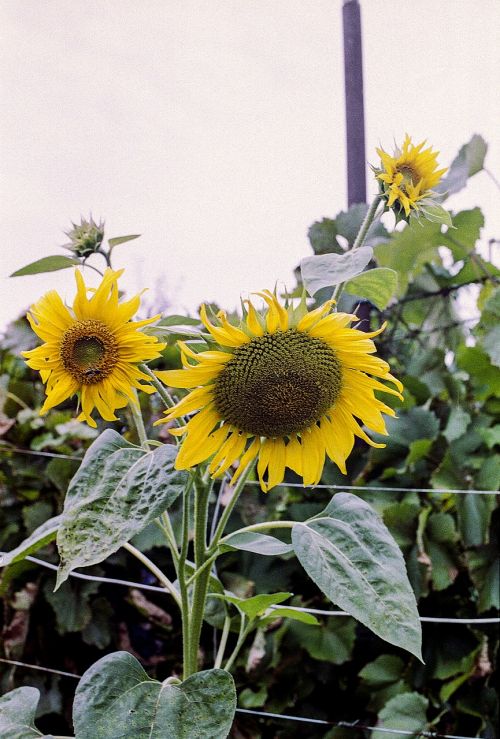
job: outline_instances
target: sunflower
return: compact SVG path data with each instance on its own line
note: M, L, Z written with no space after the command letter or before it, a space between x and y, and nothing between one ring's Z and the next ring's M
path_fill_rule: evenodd
M27 317L33 330L45 343L30 351L23 352L29 367L39 371L46 388L46 399L40 411L42 415L74 394L79 394L82 411L78 420L86 420L93 428L97 425L91 414L94 408L106 421L117 420L114 411L127 405L129 401L137 402L134 387L149 393L155 392L150 384L143 384L139 381L149 379L136 365L141 362L158 357L165 345L158 343L157 337L144 335L137 329L156 320L158 316L138 322L129 321L140 306L140 295L120 304L117 282L123 271L107 269L99 286L95 289L87 288L80 272L75 270L77 293L71 310L66 307L58 293L52 290L31 307Z
M264 313L259 313L250 301L245 301L244 319L239 327L232 325L224 312L218 313L216 324L209 320L205 306L201 307L200 315L215 347L197 354L185 342L179 342L184 369L156 372L160 380L171 387L191 390L158 423L165 423L186 414L196 412L183 427L169 430L175 435L185 435L176 462L177 469L186 469L211 458L209 471L213 478L220 476L239 460L239 465L231 480L233 484L248 464L258 457L257 470L261 487L265 492L283 481L286 466L302 477L304 485L315 485L320 481L326 455L346 474L346 462L357 436L373 446L385 446L373 442L356 419L380 434L387 434L382 413L394 416L394 411L375 396L375 390L401 397L402 384L389 373L389 364L373 355L376 347L371 339L384 329L367 333L348 327L357 317L351 314L332 312L334 301L328 301L320 307L308 312L304 298L297 307L282 305L270 290L259 294L267 305ZM376 378L391 381L398 390L388 387Z
M414 211L418 211L425 202L430 203L434 195L433 189L439 182L447 168L438 170L437 157L440 152L433 152L431 147L424 149L425 141L415 146L412 142L410 137L406 134L402 149L396 148L393 157L380 148L376 148L381 160L382 169L373 168L380 183L388 207L395 206L400 215L403 209L406 218Z

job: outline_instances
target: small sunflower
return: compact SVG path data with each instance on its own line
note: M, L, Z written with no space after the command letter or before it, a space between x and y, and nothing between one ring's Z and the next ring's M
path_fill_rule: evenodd
M43 414L74 394L79 394L82 412L78 418L96 428L96 423L91 414L94 409L107 421L116 420L114 411L136 401L134 387L149 393L155 392L151 385L139 382L150 378L138 369L137 364L158 357L165 345L159 343L156 337L146 335L137 329L156 320L158 316L143 321L131 322L131 317L139 310L140 295L120 304L117 282L123 271L107 269L99 286L95 289L87 288L80 272L75 270L77 293L71 310L66 307L58 293L52 290L31 307L27 317L33 330L45 343L35 349L24 352L29 367L39 371L46 388L47 397L39 413Z
M402 217L408 218L412 212L418 212L425 203L431 204L435 195L433 189L439 182L447 168L438 170L437 156L440 152L433 152L431 147L424 149L425 141L415 146L412 142L407 133L401 150L396 148L393 157L381 148L377 148L377 152L380 157L382 169L373 168L379 181L388 207L394 207Z
M172 387L190 389L189 393L168 411L160 423L197 411L183 427L170 430L175 435L185 434L176 462L177 469L187 469L210 458L209 471L214 478L220 476L239 460L239 465L231 480L234 484L248 463L258 457L257 470L262 490L267 491L283 481L286 466L303 478L304 485L316 485L320 480L326 455L346 474L346 462L357 436L373 446L381 446L370 439L356 419L378 433L387 434L382 412L393 417L395 412L375 396L375 390L401 396L402 384L389 373L389 364L373 355L376 347L371 339L383 330L367 333L348 327L357 317L351 314L331 312L334 301L330 300L315 310L308 311L303 299L295 309L290 305L285 308L271 292L265 291L259 294L268 306L262 315L246 300L245 315L240 327L233 326L222 311L217 314L217 326L209 321L205 306L201 307L200 316L215 345L213 349L196 353L184 342L179 342L184 369L157 372L159 379ZM393 382L397 389L389 388L375 377Z

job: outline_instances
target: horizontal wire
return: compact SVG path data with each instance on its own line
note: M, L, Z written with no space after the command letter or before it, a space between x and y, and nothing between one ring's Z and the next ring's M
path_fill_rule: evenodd
M366 491L387 492L416 492L447 494L470 494L499 495L498 491L485 490L451 489L441 489L414 487L415 488L401 487L385 487L365 485L358 486L338 484L320 484L313 486L305 486L300 483L286 482L277 485L274 487L288 487L317 489L352 490ZM245 481L247 485L261 485L258 480Z
M307 718L261 711L255 711L247 709L241 709L237 708L235 712L253 715L263 718L276 718L282 720L287 720L325 725L333 727L350 728L360 730L378 731L386 733L408 736L422 736L431 739L472 739L474 738L458 735L443 734L424 730L414 731L386 728L379 726L370 726L363 724L358 721L351 722L341 721L335 722L319 719Z
M165 588L126 580L99 576L87 575L76 572L72 572L68 575L77 579L87 580L136 588L142 590L157 592L165 594L167 592ZM479 624L500 623L500 618L485 618L469 619L421 616L419 617L421 622L458 624ZM290 610L324 616L331 617L350 617L350 614L343 611L324 610L297 606L285 606ZM58 571L58 566L40 559L28 555L25 559L54 571ZM282 606L271 606L271 609L280 608ZM5 553L0 552L0 555Z
M80 680L81 676L77 674L37 665L30 664L23 662L0 657L0 662L13 665L41 671L67 677L71 677Z
M280 720L287 720L304 723L311 723L343 728L350 728L360 730L373 730L400 735L409 736L422 736L428 739L475 739L467 736L444 734L426 731L411 731L370 726L362 724L358 721L350 722L341 721L335 722L319 719L287 715L268 712L237 708L235 712L239 713L252 715L262 718L274 718ZM68 677L79 680L82 676L77 674L46 667L0 657L0 662L62 676Z
M277 488L282 487L291 487L309 489L355 490L364 491L387 492L415 492L443 494L465 494L488 495L499 495L498 491L479 489L441 489L413 487L414 488L402 487L387 487L364 485L324 484L320 484L313 486L306 486L301 483L291 482L284 482L274 486ZM82 457L48 452L36 451L4 446L0 445L0 452L7 452L18 453L28 455L67 459L75 461L82 461ZM259 480L247 480L246 485L260 485Z

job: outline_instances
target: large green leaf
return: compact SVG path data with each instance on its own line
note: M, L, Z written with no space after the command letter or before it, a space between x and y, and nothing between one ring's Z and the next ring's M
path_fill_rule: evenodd
M408 579L402 553L379 517L372 508L358 497L345 493L338 493L332 500L325 510L323 517L296 524L292 530L292 541L297 556L307 573L329 599L345 610L383 639L407 650L421 659L421 628L414 594Z
M48 256L29 264L13 273L9 276L13 277L37 274L61 270L80 264L80 260L76 258L60 255L56 255L52 256Z
M313 295L323 288L331 287L349 280L362 272L373 256L373 251L371 247L365 246L341 255L332 253L308 257L301 260L301 270L302 280L309 294Z
M188 473L174 469L176 449L173 445L163 445L150 452L130 444L114 431L107 429L89 448L78 471L72 480L68 489L57 540L61 563L58 574L57 587L65 581L72 569L101 562L135 535L170 506L182 492Z
M53 735L44 735L34 727L34 721L40 694L36 688L28 687L21 687L7 693L0 698L0 737L7 739L31 739L43 737L46 739L54 739Z
M0 555L0 567L22 560L32 553L45 546L55 539L60 524L63 516L58 516L48 520L34 530L32 534L14 549L7 553Z
M368 300L381 310L385 309L396 291L398 281L396 272L390 268L379 267L367 271L348 281L345 286L345 290L350 293Z
M230 730L236 706L236 693L232 676L224 670L214 669L196 673L183 682L169 679L161 683L150 678L136 659L127 652L118 652L106 656L94 664L83 676L77 688L74 702L73 715L75 734L78 739L191 739L225 739Z

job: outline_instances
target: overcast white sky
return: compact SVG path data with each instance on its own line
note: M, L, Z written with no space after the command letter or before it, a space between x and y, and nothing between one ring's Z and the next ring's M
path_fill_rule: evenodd
M124 286L131 292L148 285L152 301L158 288L176 307L193 311L201 300L214 299L229 309L237 305L239 293L273 286L276 279L293 285L292 269L310 251L305 233L312 222L346 207L345 142L341 0L43 0L0 0L2 36L1 212L0 327L53 286L72 300L74 280L69 271L8 280L9 274L30 261L58 252L66 240L63 231L82 214L105 218L108 237L139 232L143 238L117 248L115 266L127 268ZM407 132L419 140L426 138L440 152L439 163L446 166L473 133L481 133L489 143L488 168L500 176L500 3L496 0L362 0L367 159L376 163L375 146L389 148ZM469 188L448 201L454 209L481 205L486 215L485 239L500 236L500 192L483 172L473 179Z

